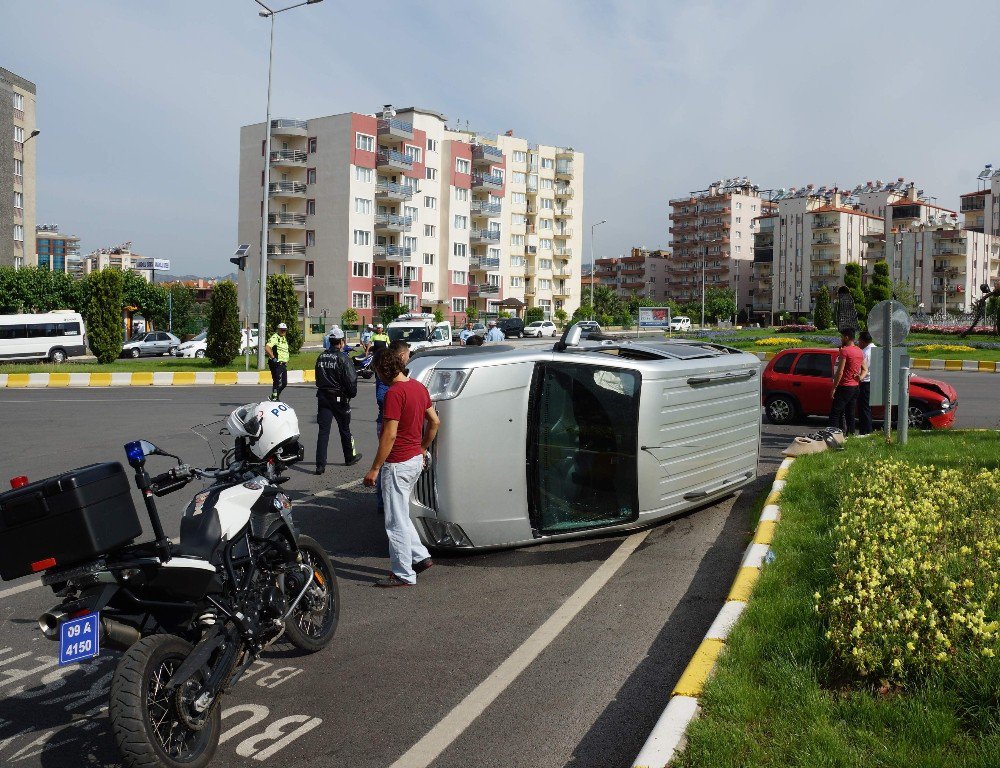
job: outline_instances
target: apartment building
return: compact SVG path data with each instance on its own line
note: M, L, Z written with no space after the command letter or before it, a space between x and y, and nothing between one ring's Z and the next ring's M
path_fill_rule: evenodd
M36 84L0 66L0 159L0 186L5 190L0 198L0 265L31 265L35 264L36 182L36 142L31 140L36 133Z
M987 165L985 170L978 177L982 186L980 190L962 195L960 208L963 216L963 228L969 230L1000 237L1000 170L993 171L991 165Z
M778 221L778 213L767 213L757 218L757 226L754 236L754 254L751 285L749 292L749 298L740 309L747 308L749 314L755 315L767 313L769 317L773 309L772 283L774 255L774 236Z
M668 270L669 262L669 252L664 250L650 250L639 247L633 247L629 256L610 257L595 260L595 277L597 285L604 285L615 291L618 296L625 299L634 297L665 301L669 296Z
M108 268L134 271L143 277L148 283L152 278L152 270L136 269L135 262L146 257L132 251L132 242L127 242L118 246L98 249L83 257L82 261L83 267L82 274L86 275L96 271L103 270Z
M679 302L701 300L703 270L705 288L718 287L733 289L740 307L748 301L752 278L755 219L770 210L770 204L762 198L759 188L745 177L714 181L707 189L692 193L686 197L670 200L671 237L668 282L669 296Z
M993 286L1000 278L1000 237L963 228L949 216L943 216L934 221L912 225L898 233L899 252L903 269L902 282L908 284L927 313L952 312L970 312L974 301L981 293L979 286L985 283Z
M412 310L441 310L461 322L470 306L494 314L503 300L513 297L550 315L560 307L571 313L580 302L584 156L571 148L534 144L512 134L488 135L452 128L441 113L413 107L397 110L388 105L378 114L349 113L301 120L272 119L269 187L266 213L263 200L265 137L263 123L241 128L238 230L241 242L260 243L261 216L267 215L268 272L289 274L301 296L303 313L335 317L351 306L367 321L384 306L399 303ZM256 315L258 271L252 257L249 271L240 275L241 295L251 284L251 314Z
M35 238L37 253L36 263L39 269L50 271L76 274L79 270L77 265L80 261L79 240L76 236L60 233L58 225L37 225Z

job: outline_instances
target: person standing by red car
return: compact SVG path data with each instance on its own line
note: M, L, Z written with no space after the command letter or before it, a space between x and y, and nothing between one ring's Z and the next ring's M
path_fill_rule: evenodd
M832 389L832 405L829 417L828 426L840 429L847 435L853 434L855 425L855 409L861 380L868 373L863 351L854 344L855 328L842 328L841 333L841 346L834 375Z

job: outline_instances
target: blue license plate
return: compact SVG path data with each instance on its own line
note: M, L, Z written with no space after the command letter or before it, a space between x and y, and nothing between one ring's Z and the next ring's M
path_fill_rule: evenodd
M65 621L60 626L60 646L59 665L65 665L95 657L99 654L99 613L93 613Z

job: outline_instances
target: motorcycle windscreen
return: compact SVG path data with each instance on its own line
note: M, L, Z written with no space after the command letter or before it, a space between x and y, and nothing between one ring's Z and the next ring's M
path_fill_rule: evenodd
M553 534L620 524L636 520L639 514L637 465L639 397L641 378L638 372L583 364L554 362L538 364L534 373L529 413L527 459L529 510L532 527L541 534Z

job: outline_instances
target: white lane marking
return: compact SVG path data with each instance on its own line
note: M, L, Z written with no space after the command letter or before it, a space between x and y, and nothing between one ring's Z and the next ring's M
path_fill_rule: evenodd
M650 533L648 529L628 537L600 567L519 647L492 673L471 692L422 738L393 764L390 768L426 768L450 745L459 737L486 708L510 686L514 681L562 631L611 578Z
M44 586L41 581L37 580L26 583L0 591L0 600L4 599L11 596Z
M33 400L32 399L20 400L6 399L0 398L0 402L9 403L38 403L42 402L49 403L81 403L79 402L117 404L123 402L172 402L173 398L125 398L115 397L111 399L82 398L76 399L55 399Z

